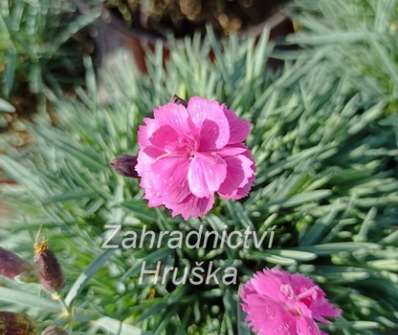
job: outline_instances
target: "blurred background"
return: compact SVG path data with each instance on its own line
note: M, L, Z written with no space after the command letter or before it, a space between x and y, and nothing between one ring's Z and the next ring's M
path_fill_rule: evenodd
M1 131L7 131L16 115L28 117L32 113L40 99L40 94L46 86L64 92L80 82L84 75L83 58L88 55L95 61L96 67L100 67L103 61L118 48L130 49L133 60L141 71L145 71L145 47L153 48L156 43L160 42L167 45L167 38L184 38L199 32L204 34L210 26L220 39L235 33L242 35L253 36L259 35L266 25L273 27L275 36L283 36L293 31L291 22L282 11L286 1L280 0L218 0L214 1L194 0L102 0L39 1L15 0L4 0L0 5L2 20L1 31L0 68L2 79L2 98L10 102L17 114L4 116L8 120L2 120Z

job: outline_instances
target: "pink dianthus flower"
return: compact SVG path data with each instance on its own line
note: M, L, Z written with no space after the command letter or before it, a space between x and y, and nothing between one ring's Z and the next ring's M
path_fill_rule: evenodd
M250 123L237 117L234 112L216 101L209 100L199 97L191 97L187 104L176 101L154 108L154 118L144 118L144 125L139 127L138 136L139 149L136 170L141 179L140 185L144 189L146 198L150 207L157 207L163 205L171 210L173 216L180 214L184 219L201 217L210 211L213 206L216 194L223 198L236 200L247 196L255 178L255 164L248 149L243 143L250 131Z
M324 323L328 323L327 318L334 318L341 315L341 310L337 308L328 301L323 290L310 279L300 274L291 274L282 270L272 269L273 270L266 269L258 272L242 287L240 294L242 304L242 308L246 314L246 318L250 326L254 332L259 335L325 335L328 334L320 330L317 322Z

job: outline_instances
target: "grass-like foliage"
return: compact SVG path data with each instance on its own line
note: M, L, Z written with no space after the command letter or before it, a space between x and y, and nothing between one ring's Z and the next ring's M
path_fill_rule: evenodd
M41 115L31 129L37 142L24 152L9 150L9 155L0 158L0 165L19 185L3 190L17 214L9 229L1 231L5 245L12 245L21 254L30 255L32 242L26 231L33 237L41 224L64 267L67 281L63 297L70 314L66 319L59 315L65 307L44 294L40 298L36 284L20 285L6 283L12 291L0 287L0 301L10 301L9 309L21 304L44 325L57 319L67 323L74 333L142 334L140 330L153 334L249 334L238 308L238 286L147 284L139 285L137 276L142 262L182 265L213 261L220 266L236 266L241 284L258 269L277 266L311 276L326 290L331 301L344 310L343 317L325 328L332 334L392 334L398 330L398 238L396 223L398 213L397 134L397 116L386 110L391 100L388 91L376 101L367 90L359 90L352 80L332 70L332 66L318 58L300 57L275 73L265 68L271 50L266 32L257 43L252 39L241 41L233 37L220 46L210 31L204 42L200 38L173 43L169 60L165 67L160 46L149 58L149 75L139 75L120 58L118 67L101 74L100 86L91 70L87 75L87 91L77 90L78 98L68 99L51 97L61 120L55 128ZM136 131L145 116L149 116L153 107L166 102L176 93L183 98L196 95L217 99L232 107L240 116L250 120L253 126L248 142L257 164L257 179L250 197L238 202L220 201L207 218L187 222L171 217L165 209L148 209L137 181L116 175L109 167L109 161L119 154L137 152ZM260 233L275 226L275 240L272 249L222 250L151 250L141 249L104 251L100 247L104 238L104 226L115 223L126 229L140 231L144 225L155 231L178 229L188 231L198 229L201 223L209 231L239 230L250 227ZM214 62L208 57L211 48L216 56Z
M70 2L55 0L5 0L0 2L0 58L2 86L1 93L3 97L8 98L12 95L26 95L27 90L36 94L42 92L44 85L58 86L66 83L70 84L72 77L78 74L82 67L81 57L79 48L71 42L71 38L80 30L95 19L99 14L98 10L84 15L77 16L77 8Z
M328 63L327 65L331 70L340 72L342 76L347 76L361 90L378 99L380 95L388 95L396 110L398 91L398 43L396 37L398 30L398 0L392 0L381 1L375 0L354 0L350 1L338 0L334 1L322 0L318 1L304 0L296 0L293 9L294 17L301 31L291 37L291 41L304 46L309 54Z

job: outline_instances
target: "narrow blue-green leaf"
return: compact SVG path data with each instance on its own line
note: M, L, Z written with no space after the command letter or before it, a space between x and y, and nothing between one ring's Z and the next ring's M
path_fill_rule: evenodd
M243 312L240 304L237 304L237 310L238 326L237 324L238 331L238 335L251 335L251 333L247 323L245 320L245 316L244 312ZM239 295L240 297L240 294Z
M390 57L387 53L386 49L375 39L371 39L371 44L381 60L387 71L386 71L390 76L395 86L395 94L397 94L398 92L398 69L395 63L394 62L394 57Z
M147 207L145 203L142 201L137 200L133 199L130 199L119 204L121 206L130 210L133 211L134 215L138 218L144 221L151 222L156 222L157 220L157 216L155 212Z
M174 250L166 248L162 248L154 251L153 252L148 254L144 257L137 260L137 261L123 276L121 280L123 281L124 280L129 277L137 274L141 268L144 262L151 263L157 262L158 261L164 259L174 252Z
M318 201L328 197L332 194L332 190L316 190L314 191L304 192L300 194L295 195L285 200L280 200L275 202L276 204L280 204L283 208L288 208L297 206L310 202Z
M0 98L0 112L4 112L11 113L15 112L15 110L14 106L10 104L10 103L5 100Z
M314 253L305 251L293 250L283 249L279 250L275 249L276 250L270 250L267 252L271 253L284 257L289 258L300 261L308 261L313 260L317 258L317 255Z
M332 205L332 208L328 215L317 220L313 226L304 234L299 244L303 246L308 245L312 245L320 242L327 231L329 231L334 222L336 216L340 209L340 203L336 203Z
M115 319L107 317L103 317L93 322L95 326L99 327L103 330L108 332L114 335L149 335L149 333L145 332L138 328L127 324Z
M245 258L252 260L256 260L260 261L267 262L278 265L292 265L296 264L296 260L291 258L284 257L277 255L273 254L272 252L266 251L252 251L250 252L241 256Z
M69 307L73 301L88 282L96 273L107 261L114 253L115 249L109 249L104 252L78 277L69 291L65 299L65 304Z
M311 34L307 33L303 34L301 33L295 34L290 36L287 40L292 43L307 44L315 44L315 45L319 44L342 43L353 43L361 41L367 41L371 34L369 31L351 32L347 32L343 31L341 32L336 32L320 34Z
M3 287L0 287L0 301L6 302L8 303L20 305L28 307L37 308L44 311L56 313L60 313L63 311L63 307L61 303L54 301L41 297L36 296L32 294L18 290L11 289Z
M377 244L373 243L353 242L341 242L339 243L329 243L321 244L310 246L302 246L294 249L315 253L315 254L324 256L334 254L340 252L351 252L357 250L363 249L376 250L381 247Z
M63 192L65 193L50 196L45 202L48 203L52 203L69 201L85 199L90 197L95 196L95 192L76 190L78 191Z
M6 62L6 67L3 79L3 93L6 97L10 95L12 89L14 84L15 73L16 69L17 57L16 53L13 51L8 54L8 55L5 60Z

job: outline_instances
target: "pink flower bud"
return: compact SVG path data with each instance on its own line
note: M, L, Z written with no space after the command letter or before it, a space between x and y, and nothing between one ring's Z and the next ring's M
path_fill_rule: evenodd
M5 335L35 335L36 333L35 328L31 320L24 315L20 314L12 313L10 312L0 311L0 334Z
M44 288L50 291L57 291L61 290L64 286L64 279L63 275L62 270L57 259L55 255L48 247L48 242L42 242L35 245L35 263L37 267L38 272L40 281Z
M28 263L23 260L13 253L2 248L0 248L0 275L13 279L17 276L21 275L23 273L28 271L30 267Z
M136 156L126 155L122 155L112 160L110 164L113 170L117 172L119 174L123 176L133 178L137 178L138 176L137 172L135 171L135 167L137 163L137 158Z

